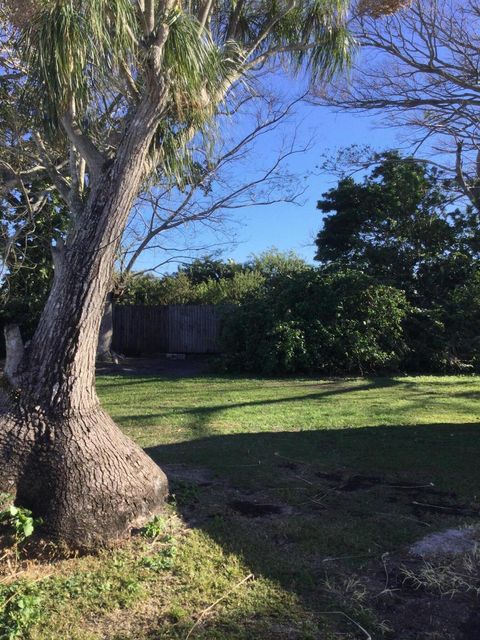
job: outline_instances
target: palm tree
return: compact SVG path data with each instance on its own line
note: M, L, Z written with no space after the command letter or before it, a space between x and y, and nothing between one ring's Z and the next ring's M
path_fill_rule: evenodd
M70 210L70 224L66 237L59 236L53 248L55 274L51 292L32 341L24 348L14 327L9 329L7 372L11 388L0 400L0 490L15 494L18 501L41 515L52 534L83 545L95 545L121 536L160 510L168 490L166 476L138 446L125 437L99 405L94 382L95 350L105 297L109 288L115 256L130 209L142 186L160 176L178 179L193 167L188 143L212 132L216 109L238 82L249 82L266 69L308 73L313 78L327 78L347 64L352 44L345 26L348 0L189 0L182 5L172 0L23 0L3 3L3 41L12 44L17 73L12 80L21 89L31 126L20 142L37 152L40 163ZM23 185L21 169L9 177Z

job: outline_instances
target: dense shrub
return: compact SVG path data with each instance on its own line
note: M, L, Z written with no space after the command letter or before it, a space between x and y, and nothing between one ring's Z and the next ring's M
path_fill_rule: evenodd
M449 356L449 368L455 370L469 368L473 370L480 370L480 272L476 271L468 281L455 287L446 298L444 308L445 323Z
M198 259L192 266L162 278L133 276L122 296L122 304L205 304L228 305L222 336L222 366L228 369L267 373L319 372L324 373L366 373L397 370L435 373L476 371L480 369L480 275L474 257L459 251L424 261L405 287L360 267L348 268L341 261L315 268L293 254L268 251L240 265L231 261L224 263L207 257L204 265Z
M369 277L357 271L330 272L320 269L309 268L298 272L278 275L264 289L261 296L253 296L225 318L222 339L225 354L223 362L226 368L261 372L265 374L315 371L329 373L337 372L360 373L397 368L406 350L403 339L402 323L409 309L404 293L391 287L377 284Z
M184 271L174 275L161 278L146 276L133 277L129 280L119 301L122 304L157 305L188 304L238 304L252 294L260 291L264 285L266 279L258 270L234 273L232 277L217 279L211 278L198 282L192 282Z
M4 357L5 349L3 331L5 325L12 323L19 324L24 341L32 337L49 293L53 276L53 268L50 243L52 238L60 238L67 225L66 210L52 194L48 194L48 201L33 219L28 218L28 224L19 225L17 207L0 209L0 254L3 258L0 262L0 357ZM15 228L15 242L11 243L11 234ZM39 189L43 192L45 184L39 183ZM19 194L20 201L24 203L24 196Z
M480 271L472 271L469 277L445 291L442 301L433 301L430 308L412 307L404 323L405 339L409 348L401 366L407 370L417 372L451 373L480 371Z
M480 308L480 282L479 269L480 247L480 212L472 206L454 208L450 185L441 172L411 158L403 158L396 152L388 152L377 157L377 163L360 182L350 177L342 179L336 187L323 194L317 206L324 214L322 227L316 239L318 261L340 271L346 264L368 274L378 282L404 291L411 306L404 323L404 337L408 347L401 363L403 369L416 372L459 372L477 369L479 362Z

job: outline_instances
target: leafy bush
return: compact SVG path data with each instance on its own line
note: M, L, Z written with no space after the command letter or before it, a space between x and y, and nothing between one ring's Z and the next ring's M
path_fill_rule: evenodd
M209 278L198 283L191 282L185 273L181 272L161 278L147 276L131 277L120 299L120 304L157 305L188 304L239 304L247 297L261 289L266 281L264 277L259 271L246 271L233 274L232 277L219 279Z
M406 253L396 245L423 246L429 237L422 221L424 217L438 222L437 201L427 198L425 211L413 209L412 215L420 218L413 227L404 220L405 228L387 257L382 248L381 231L384 227L384 214L389 216L388 232L397 238L398 231L389 212L373 211L377 238L372 240L367 232L356 234L365 242L369 238L370 245L356 257L349 254L316 269L294 254L271 250L252 258L243 264L206 257L173 274L158 278L147 276L132 277L121 299L121 304L200 304L227 305L222 338L224 368L269 374L302 372L355 373L395 370L442 373L480 370L480 272L473 250L465 245L475 221L466 214L458 220L459 230L452 228L448 232L459 236L448 252L445 248L448 244L442 233L430 239L429 251L421 252L421 259L401 265ZM437 230L455 222L444 212L440 212L443 222L435 226ZM412 169L408 163L401 169L409 174ZM369 185L378 196L379 184ZM335 233L330 239L335 245Z
M378 155L372 171L359 182L350 177L340 180L336 187L323 194L317 206L324 214L322 227L316 238L317 251L316 260L340 270L348 265L370 275L378 282L404 291L412 308L404 324L407 349L402 364L403 368L417 372L469 371L478 368L480 324L479 227L480 215L478 210L470 206L453 208L449 182L441 172L409 157L403 158L396 151Z
M252 297L225 318L222 339L225 355L223 362L227 369L258 371L266 374L317 371L329 373L336 372L361 373L398 367L405 350L402 324L408 309L404 293L392 287L377 284L369 277L357 271L348 270L333 272L323 269L308 268L298 272L279 275L267 286L260 296Z

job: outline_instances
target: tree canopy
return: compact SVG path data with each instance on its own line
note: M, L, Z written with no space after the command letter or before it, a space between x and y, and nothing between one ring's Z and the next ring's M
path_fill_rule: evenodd
M404 320L405 338L409 347L403 359L403 366L417 371L448 370L463 365L478 367L478 341L474 336L480 331L480 309L477 305L480 242L478 211L472 205L457 202L456 195L451 189L451 181L435 168L409 157L402 158L394 152L379 157L377 166L359 182L350 177L340 180L337 187L325 193L317 206L326 215L316 239L317 250L316 257L330 271L342 270L348 265L372 277L377 282L405 291L411 310Z
M480 100L478 77L480 54L478 35L480 23L480 3L476 0L414 0L405 11L398 12L377 21L374 11L359 12L350 23L350 27L362 51L348 77L340 78L332 84L314 89L315 102L351 112L373 112L387 127L402 126L407 133L402 140L416 156L427 160L446 171L456 191L468 198L476 208L480 206L478 147L478 123Z
M318 203L317 208L324 213L323 226L316 239L317 250L316 259L326 264L340 262L354 266L381 280L412 292L422 287L431 299L435 292L431 287L433 281L438 281L438 274L450 268L452 276L462 263L479 259L480 241L478 212L470 206L455 206L455 196L449 187L449 182L440 171L410 157L401 158L395 151L379 157L377 166L359 183L350 177L342 179L336 187L328 191Z

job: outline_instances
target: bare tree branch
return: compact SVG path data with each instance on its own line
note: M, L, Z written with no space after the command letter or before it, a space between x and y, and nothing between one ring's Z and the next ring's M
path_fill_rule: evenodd
M476 190L480 177L480 168L477 163L480 141L478 130L480 111L480 6L479 0L415 0L410 9L379 21L363 16L358 17L351 22L354 33L363 48L363 53L348 79L336 83L333 88L317 87L312 96L314 102L323 105L333 106L341 111L351 110L377 113L388 126L407 127L410 148L444 167L455 181L460 192L478 206L480 202Z
M89 167L92 177L98 176L106 159L103 155L97 148L89 137L83 134L75 122L74 110L71 107L62 118L62 125L72 144L74 145Z

